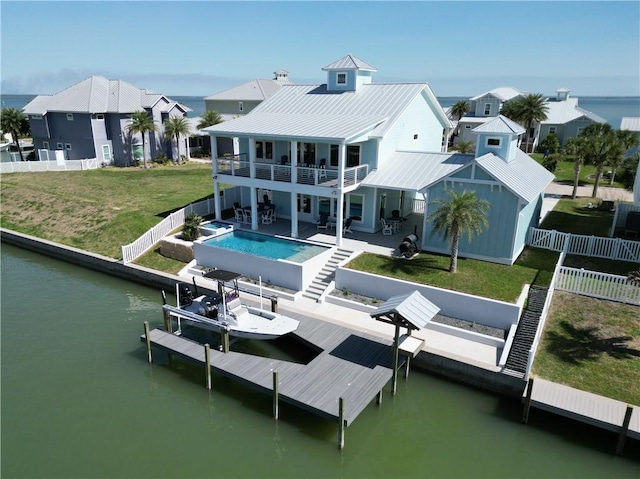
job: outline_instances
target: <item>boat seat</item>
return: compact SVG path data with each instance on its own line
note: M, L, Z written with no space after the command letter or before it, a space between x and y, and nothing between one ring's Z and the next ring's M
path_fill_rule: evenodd
M239 297L237 297L229 301L227 301L226 305L228 310L231 311L241 307L242 305L241 301Z

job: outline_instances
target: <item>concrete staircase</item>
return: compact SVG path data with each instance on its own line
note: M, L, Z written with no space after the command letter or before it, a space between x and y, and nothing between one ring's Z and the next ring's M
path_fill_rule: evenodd
M302 296L317 301L335 277L335 271L339 263L340 263L349 257L354 252L352 251L338 248L316 276L308 288L304 291Z
M513 342L502 373L516 377L523 378L526 373L529 351L533 343L548 292L547 288L532 287L529 292L527 307L523 312L517 327Z

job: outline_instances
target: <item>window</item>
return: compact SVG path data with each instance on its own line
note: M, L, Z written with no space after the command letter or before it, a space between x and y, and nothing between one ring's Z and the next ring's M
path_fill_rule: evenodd
M104 114L97 114L96 116L96 120L104 120L105 118Z
M345 85L346 83L346 77L347 77L346 73L337 73L337 84L340 85Z
M49 142L47 141L43 141L43 149L47 149L48 151L49 147Z
M556 134L556 127L554 126L550 126L549 129L549 134L554 133L552 134Z
M268 141L256 141L256 159L273 159L273 143Z
M360 145L347 145L347 167L354 167L360 165Z
M42 115L31 115L31 119L36 120L42 120Z
M486 145L489 146L497 147L501 146L501 139L499 138L487 138L487 140Z
M471 129L471 125L465 125L465 129Z
M491 111L491 103L486 103L485 106L484 114L486 115L490 115Z
M243 112L244 110L244 105L242 101L238 102L238 104L239 112Z
M70 150L72 149L72 145L69 143L65 143L65 148L66 150Z
M578 127L577 130L577 134L578 136L581 135L584 129L584 127Z
M339 145L335 145L334 144L330 145L330 166L335 167L339 166L338 165Z
M58 142L56 145L56 149L62 150L64 147L63 143Z
M313 143L297 143L297 156L299 164L303 163L306 165L311 165L315 164L316 160L316 145Z
M68 113L67 112L66 117L68 121L72 121L74 120L73 113Z
M349 194L348 199L348 208L346 218L350 217L357 221L361 221L363 216L363 212L364 196L357 194Z

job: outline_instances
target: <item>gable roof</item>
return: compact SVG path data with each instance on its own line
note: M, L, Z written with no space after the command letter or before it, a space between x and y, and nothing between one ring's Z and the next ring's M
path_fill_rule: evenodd
M396 313L404 319L406 323L412 325L414 329L422 329L439 313L440 308L423 296L419 291L416 290L410 293L391 297L370 314L373 319L383 316Z
M278 91L284 85L293 83L287 79L276 80L272 79L254 79L242 84L219 93L206 97L205 100L258 101L263 101Z
M475 133L504 133L520 135L526 131L522 126L506 117L502 115L498 115L497 117L485 122L471 131Z
M43 115L49 112L94 113L132 113L146 108L150 108L163 98L169 103L177 104L163 95L150 92L146 90L142 90L122 80L109 80L100 76L92 76L65 89L53 95L39 95L24 107L25 114L36 114ZM184 105L180 105L181 110L185 111L192 111Z
M365 62L350 54L326 66L322 70L326 71L333 70L356 70L377 71L377 69Z
M304 137L331 140L348 140L368 132L371 137L381 137L415 98L425 92L430 98L442 123L448 126L449 122L430 89L426 83L400 83L396 84L366 84L361 86L357 92L328 92L326 85L286 85L243 117L210 127L205 131L230 135L258 135L268 137Z
M502 101L507 101L523 94L524 93L512 87L499 87L494 89L490 90L470 98L471 102L477 100L488 95L493 96L497 98Z
M548 100L544 103L548 106L547 119L541 122L541 124L565 124L581 117L586 117L597 123L606 123L606 120L599 116L591 112L578 107L578 98L570 98L562 101Z
M624 130L628 130L636 132L640 132L640 117L623 117L621 121L620 129Z

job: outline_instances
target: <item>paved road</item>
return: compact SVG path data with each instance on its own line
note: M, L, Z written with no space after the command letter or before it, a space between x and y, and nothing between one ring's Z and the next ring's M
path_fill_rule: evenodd
M614 188L606 186L600 186L598 190L598 198L606 200L623 201L633 202L633 193L629 191L619 188ZM545 194L549 196L556 195L561 196L565 195L570 196L573 190L573 186L556 183L554 182L545 190ZM577 197L591 197L593 186L579 186Z

